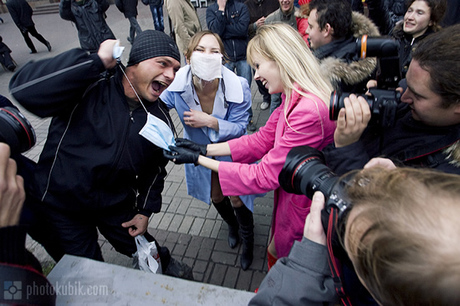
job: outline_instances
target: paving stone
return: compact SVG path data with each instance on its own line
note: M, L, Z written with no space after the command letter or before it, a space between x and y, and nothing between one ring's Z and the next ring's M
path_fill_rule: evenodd
M225 265L219 264L215 264L209 283L212 284L219 285L219 286L223 284L223 281L226 275L227 270L227 266Z
M216 222L217 221L209 220L205 220L204 224L203 225L202 229L200 233L200 236L206 237L210 237L213 229Z
M252 278L253 272L251 269L244 271L241 268L240 271L235 289L244 290L249 290Z
M168 228L169 231L172 231L177 232L184 218L184 216L175 214L172 219L170 224Z
M203 273L205 272L208 266L208 261L198 260L196 260L194 264L194 269L193 267L194 272Z
M235 267L227 267L227 268L224 279L223 278L222 286L232 288L234 288L236 285L240 269Z

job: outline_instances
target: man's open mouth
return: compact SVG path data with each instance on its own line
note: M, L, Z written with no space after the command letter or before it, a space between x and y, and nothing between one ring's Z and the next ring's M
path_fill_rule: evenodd
M161 81L153 81L151 87L152 85L153 90L158 91L156 92L160 92L166 88L169 85Z

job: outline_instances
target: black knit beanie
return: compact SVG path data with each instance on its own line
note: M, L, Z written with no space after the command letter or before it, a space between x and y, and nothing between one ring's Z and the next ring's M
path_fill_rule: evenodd
M145 30L135 38L134 42L131 49L128 64L127 66L131 66L141 62L148 59L156 57L165 56L171 57L175 59L180 62L180 54L177 46L173 39L169 36L163 32L154 30Z

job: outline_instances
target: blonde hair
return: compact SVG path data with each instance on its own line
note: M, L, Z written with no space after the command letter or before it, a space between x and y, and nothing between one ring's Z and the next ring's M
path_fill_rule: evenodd
M398 168L394 170L372 169L362 171L355 176L354 183L346 190L356 214L347 227L345 238L348 253L352 259L356 271L368 290L381 305L460 305L460 221L460 176L423 169Z
M264 25L259 28L254 38L250 40L247 49L247 61L254 68L254 57L259 55L268 60L273 61L278 65L286 97L286 101L289 101L293 90L305 97L304 92L298 91L294 86L295 82L306 92L314 95L318 97L328 106L331 92L333 90L329 80L320 72L320 67L318 61L309 49L307 45L298 32L294 30L291 26L284 24L278 23Z

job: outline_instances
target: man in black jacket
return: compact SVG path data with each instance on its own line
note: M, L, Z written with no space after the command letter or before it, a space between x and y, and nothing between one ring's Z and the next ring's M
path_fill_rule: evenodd
M265 24L266 17L275 11L279 8L279 2L276 0L247 0L244 2L248 8L250 15L250 22L248 30L249 40L253 38L256 33L257 29L261 26ZM262 110L269 108L271 100L271 96L261 81L255 80L258 87L259 93L263 96L263 101L260 106Z
M160 94L173 81L176 72L180 67L180 54L176 45L169 36L160 31L146 30L139 35L132 47L127 67L117 64L113 51L116 40L107 40L102 43L97 53L90 54L80 49L74 49L53 58L27 64L11 79L10 86L12 96L28 110L41 117L53 117L46 142L35 171L28 203L39 216L40 225L31 227L31 236L44 245L50 255L56 260L67 254L103 260L97 240L99 231L118 252L130 256L136 251L134 237L141 234L150 235L146 232L150 215L160 211L167 163L160 148L138 134L146 123L147 113L162 121L173 130L174 126L166 108L159 98ZM168 270L171 257L159 248L163 269Z
M378 28L365 16L357 12L353 12L350 3L346 0L313 0L309 3L310 13L308 19L309 26L307 32L309 35L310 46L314 51L315 56L320 60L321 68L329 78L335 89L350 92L364 93L366 89L365 85L370 78L376 67L376 58L368 58L360 59L359 54L356 50L356 39L364 35L375 36L379 36Z
M226 55L228 57L225 66L239 76L245 78L248 82L250 88L253 76L252 78L252 70L246 60L246 51L248 40L248 31L250 19L250 15L248 7L244 3L234 0L218 0L206 8L206 21L208 29L213 32L218 34L221 38L224 45ZM253 115L252 107L248 110L249 118L247 129L251 131L255 131L256 127L252 121Z
M368 125L371 115L369 106L363 98L351 95L349 99L345 99L345 108L340 111L334 136L334 145L326 147L324 151L328 165L339 174L343 174L353 169L360 169L368 162L370 158L382 156L392 159L395 163L409 166L434 168L444 172L460 174L460 82L457 74L460 68L458 57L460 50L460 25L455 25L430 35L419 43L413 54L413 58L406 77L407 88L401 98L401 102L397 107L395 115L395 126L383 128L374 124Z
M105 17L105 13L111 4L106 0L60 0L59 11L61 18L75 23L78 33L81 48L92 53L97 52L100 44L105 40L110 39L116 39L112 31L106 22Z
M49 52L51 52L51 45L42 35L38 33L35 27L34 23L32 19L33 11L30 5L24 0L7 0L6 5L11 16L16 25L21 32L27 45L31 49L31 53L38 53L32 41L29 36L29 33L37 39L46 46Z

